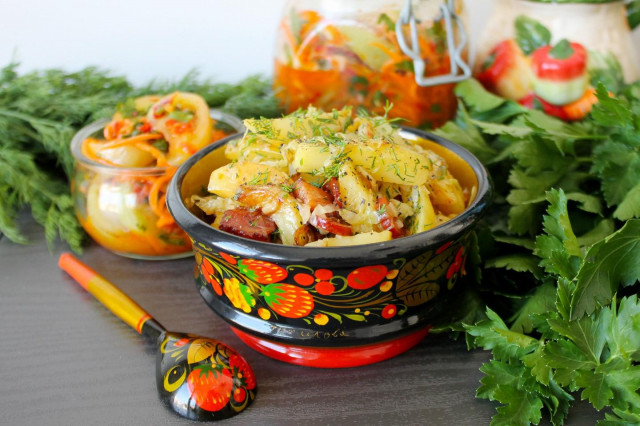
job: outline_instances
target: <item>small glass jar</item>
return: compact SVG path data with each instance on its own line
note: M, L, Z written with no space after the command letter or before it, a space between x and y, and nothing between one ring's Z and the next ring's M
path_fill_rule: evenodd
M186 257L192 254L191 241L181 228L176 224L166 210L165 203L166 187L178 167L120 167L98 163L87 158L82 151L82 142L91 137L99 138L105 126L111 120L105 119L94 122L76 133L71 142L71 151L75 161L74 175L71 182L71 193L75 206L76 215L81 225L94 241L105 248L119 255L132 258L148 260L164 260ZM212 109L211 116L214 121L226 124L225 131L232 133L243 129L242 121L236 117ZM218 139L225 136L225 132L219 132L215 134Z
M620 0L583 1L577 0L495 0L493 12L486 23L477 45L474 75L486 88L501 96L529 106L536 105L552 115L569 120L575 120L583 117L597 99L593 93L598 80L604 83L613 94L622 84L634 81L640 78L637 50L633 44L629 23L637 23L638 0L627 2Z
M406 125L424 128L438 127L454 116L457 106L453 88L456 82L469 77L472 73L466 62L466 15L463 0L288 0L278 30L274 68L274 91L286 111L290 112L312 105L325 110L339 109L347 105L363 107L374 114L384 114L392 103L388 116L403 118Z

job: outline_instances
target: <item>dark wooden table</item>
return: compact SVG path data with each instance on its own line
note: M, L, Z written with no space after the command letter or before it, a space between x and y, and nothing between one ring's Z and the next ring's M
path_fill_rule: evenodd
M155 385L155 348L104 308L57 267L57 258L67 247L58 243L50 253L45 244L42 229L24 217L22 227L33 243L25 246L15 244L0 235L0 425L168 425L192 423L177 416L159 401ZM415 348L393 359L369 366L345 369L318 369L295 366L267 358L244 345L201 299L193 283L193 259L147 262L119 257L93 244L79 257L128 294L170 330L188 332L216 338L237 349L253 367L259 386L258 398L246 411L222 424L297 425L337 424L342 425L487 425L495 412L496 404L474 397L482 374L478 368L490 358L488 352L467 350L463 341L453 341L446 336L429 336ZM588 425L603 417L587 404L579 402L570 414L569 425Z

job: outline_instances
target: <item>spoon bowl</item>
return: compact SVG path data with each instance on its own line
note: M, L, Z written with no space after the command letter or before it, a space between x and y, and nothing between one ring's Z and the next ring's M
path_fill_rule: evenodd
M161 400L178 414L186 418L201 421L221 420L234 416L248 407L255 398L257 390L255 375L247 362L239 353L220 341L191 334L170 332L119 289L70 253L63 253L59 259L59 266L113 313L141 334L153 339L158 347L156 361L156 380L158 392Z
M167 332L162 337L157 355L156 371L157 387L161 400L170 406L181 416L195 420L216 420L230 417L244 410L255 399L256 387L255 377L249 365L242 356L226 345L216 340L190 334Z

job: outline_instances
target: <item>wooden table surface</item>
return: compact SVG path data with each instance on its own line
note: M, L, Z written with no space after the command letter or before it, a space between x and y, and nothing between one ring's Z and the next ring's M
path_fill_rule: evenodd
M67 248L60 242L50 252L46 247L42 229L25 216L21 225L32 243L23 247L0 237L0 425L169 425L194 423L177 416L159 401L155 383L155 348L104 308L57 267L58 255ZM429 336L416 347L393 359L367 366L344 369L318 369L291 365L268 358L245 346L200 298L193 281L193 259L147 262L119 257L92 243L79 258L127 293L169 330L188 332L219 339L239 351L251 365L256 375L259 388L256 400L246 411L222 424L289 425L487 425L497 405L474 397L482 374L478 369L490 356L484 351L468 351L463 341L454 341L443 335ZM577 403L572 410L567 425L589 425L604 417L585 403Z

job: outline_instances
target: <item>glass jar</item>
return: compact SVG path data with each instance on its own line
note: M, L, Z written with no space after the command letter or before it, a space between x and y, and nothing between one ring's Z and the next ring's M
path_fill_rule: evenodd
M392 103L388 116L406 119L403 123L414 127L431 128L441 125L454 116L457 106L453 88L456 82L471 76L471 71L466 62L466 16L463 0L288 0L278 30L274 69L274 91L287 113L312 105L325 110L338 109L348 105L363 107L373 114L384 114Z
M103 247L121 256L146 260L165 260L186 257L192 255L191 241L166 210L165 201L167 185L177 170L177 166L150 167L126 167L99 163L87 157L82 147L84 141L89 138L100 138L104 128L111 120L103 119L90 124L78 131L71 141L71 151L75 161L74 173L71 183L71 194L74 201L76 215L81 225L93 240ZM245 129L242 122L238 117L212 109L210 114L215 127L212 136L212 142Z
M598 2L550 0L494 0L494 9L482 32L477 46L474 75L486 88L503 97L517 101L528 106L538 106L546 112L568 120L576 120L582 118L597 99L593 93L598 81L603 82L611 92L615 93L622 84L640 79L637 51L633 44L629 23L636 24L638 16L638 0L627 2L620 0L602 0Z

